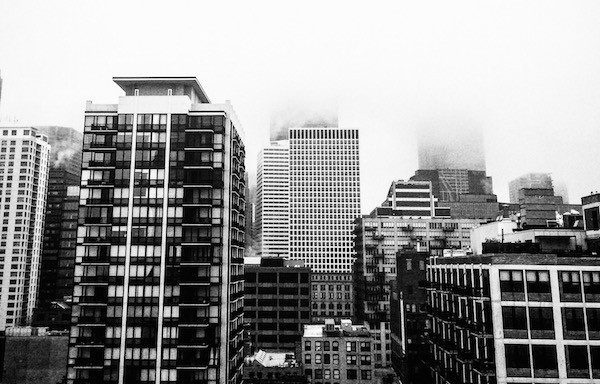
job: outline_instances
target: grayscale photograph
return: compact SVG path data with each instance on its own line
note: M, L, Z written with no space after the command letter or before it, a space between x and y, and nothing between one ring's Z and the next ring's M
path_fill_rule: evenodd
M0 384L600 384L600 124L600 0L480 0L316 1L0 0Z

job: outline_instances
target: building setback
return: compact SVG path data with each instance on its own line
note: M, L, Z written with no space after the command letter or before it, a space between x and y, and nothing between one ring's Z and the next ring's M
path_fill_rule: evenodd
M240 383L243 360L243 266L245 209L244 182L244 149L239 124L230 104L212 104L195 78L114 78L115 83L125 91L118 104L105 105L88 103L85 114L84 157L90 161L83 166L81 181L81 197L70 344L67 382L71 384L108 383Z
M288 257L290 252L289 245L289 207L290 198L289 181L289 144L285 140L270 143L269 147L263 149L258 156L256 199L256 219L258 255L265 257Z
M553 383L596 383L600 377L600 263L597 258L583 257L560 257L550 254L491 254L481 256L459 257L432 257L427 268L428 290L428 311L432 324L429 361L433 383L495 383L500 384L518 382Z
M352 298L352 268L355 258L352 239L353 223L360 213L359 137L358 130L326 127L289 128L290 148L290 260L302 260L313 270L313 280L321 285L333 285L335 292L313 292L313 308L316 304L320 314L327 313L326 317L338 320L353 314L353 304L343 297L347 294ZM313 318L313 321L322 321L326 316Z
M249 325L250 339L253 349L262 349L270 351L294 351L302 336L303 324L310 324L311 282L311 270L298 262L292 262L279 258L262 258L260 265L245 264L245 273L244 319Z
M554 189L552 177L549 173L528 173L517 178L509 182L509 199L510 203L519 203L520 194L520 190L526 188ZM553 193L554 196L554 190Z
M0 331L12 326L31 324L36 303L39 283L39 266L42 249L43 232L48 184L48 165L50 149L47 137L34 128L0 128L0 215L2 219L0 247Z
M374 379L373 350L372 337L366 327L353 325L350 320L342 320L340 325L335 325L333 319L327 319L324 324L313 324L305 326L301 344L297 356L301 356L304 367L304 373L312 383L336 382L353 384L364 383L372 383Z

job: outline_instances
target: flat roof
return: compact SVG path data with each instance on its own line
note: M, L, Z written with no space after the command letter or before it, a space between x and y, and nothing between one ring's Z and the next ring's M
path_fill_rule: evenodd
M195 76L188 77L113 77L113 81L126 92L126 86L131 84L158 83L162 83L171 84L175 83L190 86L198 95L201 101L205 103L210 103L209 99L198 80Z
M595 257L586 255L576 256L559 256L556 254L501 253L481 255L434 257L434 262L429 265L466 264L487 264L500 265L504 264L523 265L554 265L577 266L600 266L600 257Z

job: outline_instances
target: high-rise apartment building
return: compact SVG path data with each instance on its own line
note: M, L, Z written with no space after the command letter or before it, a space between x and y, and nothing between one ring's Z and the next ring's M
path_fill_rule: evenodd
M240 125L230 104L212 104L195 78L114 78L115 83L126 91L117 104L88 104L86 108L77 253L67 382L71 384L106 383L120 384L141 383L240 383L243 360L243 267L245 208L244 183L244 146L240 134Z
M256 220L258 255L265 257L282 257L287 258L289 254L289 210L290 206L289 171L289 142L284 140L270 143L269 147L263 149L258 156L256 199Z
M40 265L40 281L37 306L33 322L37 326L46 326L52 329L66 329L70 328L71 310L70 305L73 288L73 280L77 235L80 177L82 156L83 134L71 128L63 127L39 127L40 132L45 134L51 147L46 210L43 247Z
M290 128L290 260L302 260L313 270L313 285L317 285L318 290L313 289L313 321L321 321L328 317L340 320L353 314L352 301L352 268L355 258L353 239L354 220L360 216L359 134L357 129L345 129L326 127Z
M40 256L42 251L43 231L48 183L48 167L50 148L47 137L34 128L0 128L0 217L2 221L0 231L0 331L10 326L30 324L32 319L38 293Z

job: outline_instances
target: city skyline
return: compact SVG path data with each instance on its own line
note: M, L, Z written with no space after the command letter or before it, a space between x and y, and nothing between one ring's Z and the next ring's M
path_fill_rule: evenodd
M378 192L395 179L407 179L417 167L416 129L431 120L465 120L484 129L487 170L494 180L499 201L508 201L508 182L526 172L551 172L556 180L566 180L575 199L599 188L600 170L592 169L585 177L582 172L593 159L593 143L600 139L597 127L600 123L600 80L599 27L600 3L582 1L577 7L555 2L506 3L486 5L472 2L414 4L403 2L383 13L377 8L325 5L307 2L293 12L272 3L234 6L209 4L205 10L179 3L166 7L119 4L119 14L112 12L117 7L86 7L68 2L37 4L26 2L0 4L0 67L4 81L1 112L6 119L17 118L24 124L69 126L82 131L83 107L87 99L111 102L121 93L109 80L113 75L196 75L215 100L232 99L249 135L248 154L252 160L268 140L271 111L291 98L337 104L340 126L362 130L363 214L378 205ZM236 28L215 36L189 34L179 27L199 11L212 14L228 14ZM175 40L180 47L202 43L202 52L189 51L178 61L156 56L154 47L167 47ZM130 29L128 21L134 15L148 21L148 25L164 23L159 33L147 27ZM119 32L104 28L101 19L115 18L125 29ZM203 19L204 29L220 30L219 21ZM310 20L326 27L310 31L302 20ZM20 15L27 15L37 28L26 28ZM393 175L377 167L388 163ZM256 8L256 20L245 17ZM255 165L252 161L247 169L255 176ZM459 18L446 18L449 13L460 14ZM34 70L44 61L44 72ZM31 108L25 106L24 99L32 102ZM30 100L32 89L37 96Z

